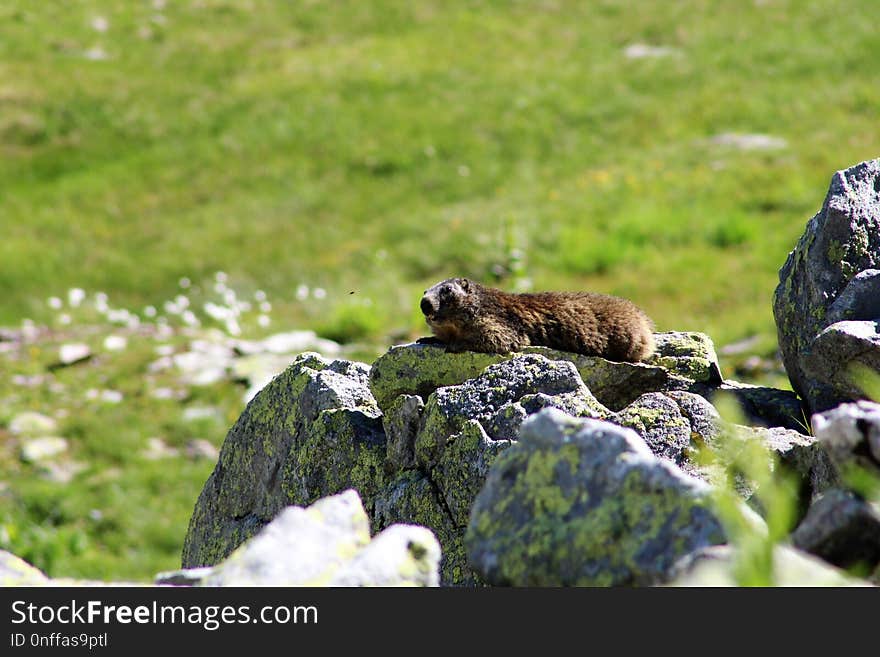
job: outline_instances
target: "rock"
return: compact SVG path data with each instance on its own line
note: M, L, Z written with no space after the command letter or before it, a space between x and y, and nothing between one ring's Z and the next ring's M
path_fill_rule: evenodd
M401 470L415 467L415 441L424 407L423 399L416 395L400 395L387 407L382 419L387 443L386 457L391 470Z
M190 406L183 409L182 417L187 422L205 420L220 421L222 418L222 413L217 407L209 406Z
M807 224L805 232L779 272L780 283L774 294L774 313L783 360L794 390L804 399L811 413L820 412L857 398L848 382L848 371L855 362L878 369L878 341L874 338L875 322L880 316L877 312L878 270L880 263L880 159L862 163L834 174L822 208ZM864 347L864 351L852 351L854 343Z
M801 515L805 512L810 503L832 487L839 485L839 475L831 460L816 438L779 427L770 428L758 427L734 426L735 437L742 440L758 440L767 451L778 459L781 467L797 478L800 499ZM761 491L756 491L759 498Z
M681 380L715 385L722 384L722 377L713 341L705 334L693 332L667 332L654 334L657 347L656 353L649 363L664 367Z
M866 401L859 401L855 403L846 403L823 413L812 415L811 422L815 436L827 452L831 459L840 470L847 471L855 466L874 473L880 473L880 404Z
M199 567L201 568L183 569L172 571L161 572L156 575L153 582L158 586L196 586L204 579L213 572L213 567Z
M731 147L742 151L765 150L779 150L787 147L787 141L783 138L770 135L727 132L713 136L710 140L713 144L727 147Z
M373 528L377 529L399 523L422 525L431 529L440 542L442 553L440 564L441 582L446 584L465 585L479 585L480 581L468 563L463 544L464 528L455 525L435 486L427 476L416 470L404 470L376 496L373 514Z
M672 399L661 393L646 393L620 412L615 423L634 429L645 442L654 455L667 459L679 466L684 465L691 444L692 432L691 423L682 413L678 404Z
M103 348L107 351L121 351L126 349L128 343L126 338L124 336L116 335L107 335L103 342Z
M716 392L731 393L737 400L742 412L750 423L768 427L781 427L801 432L809 429L806 410L797 394L790 391L726 380L717 390L706 391L710 400L714 399Z
M371 390L383 412L398 395L416 395L426 399L438 388L460 384L481 374L488 366L501 363L524 354L539 354L550 360L572 361L590 392L607 408L619 410L646 392L673 389L685 389L696 382L715 384L721 381L720 371L711 338L701 333L669 332L655 334L658 350L651 363L621 363L540 347L528 347L517 353L503 354L486 354L474 352L447 353L443 346L415 343L393 347L373 364L370 379Z
M706 399L698 394L682 391L670 391L663 394L678 405L680 413L689 422L692 442L696 441L701 444L713 444L719 433L720 415L716 408Z
M572 392L583 398L588 406L591 417L604 417L610 415L609 411L593 399L573 364L563 361L548 361L544 356L527 354L487 367L482 374L460 385L438 388L427 400L419 432L415 442L416 463L429 470L437 463L450 436L461 431L468 420L477 420L493 440L508 440L516 438L517 424L499 420L499 414L511 413L504 407L528 395L543 394L553 396ZM493 426L505 428L507 432L499 434L490 432Z
M374 362L371 369L369 385L378 405L384 412L394 399L403 394L420 396L424 400L436 389L444 386L459 385L481 373L488 366L506 359L497 355L473 352L447 353L442 346L414 343L391 347L387 352Z
M782 545L777 545L773 547L772 566L773 586L864 586L868 583L848 576L843 572L804 552ZM719 545L700 549L682 559L675 567L676 576L669 584L670 586L691 587L731 587L740 585L735 572L736 549L726 545Z
M64 437L50 436L27 439L21 444L21 457L22 461L30 463L37 463L51 459L65 452L68 448L68 442Z
M827 312L826 321L829 326L841 321L856 320L870 318L880 318L880 269L867 269L855 275L829 307Z
M855 567L867 568L870 573L880 564L880 510L876 505L862 499L847 491L834 489L827 492L811 506L806 516L791 536L792 543L795 547L815 555L834 565L848 569Z
M53 365L59 367L67 366L82 362L89 359L92 355L91 348L87 345L83 343L70 343L59 346L59 357L58 362Z
M601 404L612 410L619 410L633 401L643 393L670 388L675 375L665 368L645 363L631 363L610 361L599 357L593 357L559 351L543 347L530 347L522 352L540 354L551 360L569 361L574 364L586 386Z
M439 580L438 571L440 548L431 531L421 527L394 525L370 540L369 519L355 490L347 490L339 494L322 499L307 508L292 506L281 511L274 520L205 576L199 583L206 586L436 586Z
M396 524L383 530L342 569L333 579L332 586L379 586L383 587L404 586L437 587L439 583L438 565L441 557L440 546L430 529L420 526Z
M339 344L331 340L319 338L314 331L303 330L274 334L259 341L252 341L238 340L233 343L236 350L243 354L267 353L272 354L294 354L309 351L317 352L326 357L332 357L340 354L342 350Z
M50 580L44 573L17 556L5 550L0 550L0 586L4 587L23 586L38 586L47 584Z
M368 365L341 360L329 361L314 353L305 353L297 357L286 371L277 377L252 400L227 435L220 452L219 460L197 501L184 543L183 567L191 567L215 564L272 519L283 508L291 504L305 506L320 498L354 486L365 499L373 497L384 478L385 445L379 410L367 386Z
M179 456L180 450L176 448L168 446L162 438L156 437L149 437L147 440L147 446L141 453L142 457L148 460L158 460L168 458L174 458Z
M863 396L861 381L851 366L858 364L880 373L880 335L875 321L839 321L822 330L813 340L809 351L802 356L802 367L805 374L816 380L823 381L834 390L820 399L815 408L820 411L831 408L841 401L854 400Z
M472 504L484 484L490 467L500 453L512 444L512 440L494 440L487 435L478 421L468 420L460 433L450 436L446 447L432 472L432 480L437 486L456 526L463 527L467 525Z
M194 460L201 460L216 461L219 455L219 450L210 441L203 439L193 439L186 442L184 448L184 452L187 457Z
M554 409L545 409L524 421L518 442L498 456L474 505L464 541L472 564L490 584L549 586L570 585L647 585L664 581L676 560L695 549L725 541L721 525L709 508L709 485L685 474L668 461L655 457L643 440L632 431L603 421L572 418Z
M53 418L36 412L28 411L15 415L11 420L8 427L10 432L15 435L35 437L42 435L53 434L58 431L58 424Z

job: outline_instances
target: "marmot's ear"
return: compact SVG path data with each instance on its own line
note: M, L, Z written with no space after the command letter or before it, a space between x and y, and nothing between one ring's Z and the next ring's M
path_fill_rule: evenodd
M469 289L470 281L466 278L460 278L459 280L459 284L463 291L467 292Z

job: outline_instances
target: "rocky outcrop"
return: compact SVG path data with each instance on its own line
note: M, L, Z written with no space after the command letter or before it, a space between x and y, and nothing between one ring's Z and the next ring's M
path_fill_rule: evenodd
M524 421L519 442L498 458L481 493L477 496L465 540L470 560L489 583L501 585L582 586L641 585L660 583L679 558L700 547L725 542L722 526L709 507L709 486L681 471L670 462L657 457L634 431L603 421L573 418L554 409L545 409Z
M807 224L806 230L779 273L780 282L774 294L774 313L783 360L794 390L800 394L812 413L827 410L841 403L861 398L863 394L851 366L858 364L880 371L880 335L877 322L880 317L880 172L880 160L872 160L838 172L833 177L822 208Z
M494 466L520 439L522 425L541 410L554 409L568 417L604 421L622 431L631 428L645 451L680 475L708 482L707 473L692 459L696 448L715 449L719 436L719 414L708 398L724 385L710 339L700 334L657 333L658 353L648 364L617 363L539 348L505 356L469 353L447 354L443 348L424 343L393 347L371 366L304 353L257 394L229 432L216 465L197 502L185 541L182 564L187 568L213 566L224 559L289 505L304 506L351 487L359 492L374 533L398 523L430 527L442 546L441 581L445 584L468 585L484 582L465 548L465 533L472 520L472 509ZM804 510L816 493L826 487L813 439L778 427L752 430L749 435L775 450L800 478L807 495ZM645 583L661 577L642 564L637 574L615 576L607 581ZM752 397L754 407L762 407L761 396ZM661 557L664 564L681 554ZM603 392L600 400L590 385Z

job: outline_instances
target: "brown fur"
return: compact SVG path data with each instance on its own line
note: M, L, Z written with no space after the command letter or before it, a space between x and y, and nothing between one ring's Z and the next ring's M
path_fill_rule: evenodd
M448 351L457 352L468 350L489 353L507 353L531 345L536 345L619 361L641 362L654 354L653 324L641 309L628 300L613 296L584 292L548 292L529 294L514 294L487 287L465 278L452 278L440 282L425 291L420 306L436 338L445 344Z

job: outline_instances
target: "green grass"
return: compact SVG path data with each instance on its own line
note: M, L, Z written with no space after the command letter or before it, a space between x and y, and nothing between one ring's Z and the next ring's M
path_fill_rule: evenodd
M765 356L775 351L771 301L779 267L823 199L832 172L880 154L880 94L874 0L656 3L645 0L580 2L273 2L269 0L176 2L9 0L0 7L0 229L0 325L53 320L44 300L73 286L109 293L114 304L136 309L172 298L183 275L204 287L219 269L245 294L263 288L273 302L273 329L311 328L360 345L365 358L394 342L425 333L416 303L425 286L459 273L512 289L530 281L532 289L587 289L629 296L653 315L659 329L707 331L719 345L758 334ZM70 409L70 424L80 428L95 477L118 461L122 479L89 490L85 473L55 496L42 489L16 495L8 513L29 545L56 544L50 535L24 526L42 517L49 499L60 547L32 549L40 565L54 572L148 578L157 567L173 567L191 506L210 467L193 463L169 474L161 464L131 465L123 446L136 437L168 433L151 401L131 405L119 410ZM743 151L711 141L722 133L763 133L786 140L779 150ZM30 389L0 396L0 415L33 405L49 408L57 402ZM627 59L623 50L633 42L672 48L669 58ZM297 300L298 285L325 288L326 299ZM98 501L108 510L96 529L83 519ZM134 389L139 370L114 374ZM170 491L167 506L150 500L154 490ZM109 23L104 33L91 26L98 15ZM129 501L138 505L137 519L123 508ZM28 490L26 471L13 488ZM219 445L225 426L210 437Z

